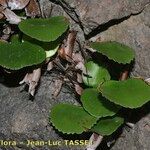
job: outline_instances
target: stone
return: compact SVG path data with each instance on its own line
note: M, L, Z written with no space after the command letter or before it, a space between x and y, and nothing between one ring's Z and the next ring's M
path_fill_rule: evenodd
M149 140L150 142L150 114L146 114L145 115L144 117L139 119L133 127L134 128L130 128L126 126L127 127L123 129L123 133L120 136L116 141L116 142L112 148L110 149L113 150L125 150L129 149L134 150L149 150L150 145ZM147 112L149 113L149 109L150 105L146 105L148 106L143 108L146 109L147 107ZM145 111L141 111L142 114ZM135 115L139 115L139 111L138 113ZM132 121L134 120L132 117ZM132 116L135 117L137 116Z
M97 28L99 25L104 24L110 21L111 20L120 19L129 16L133 14L137 14L141 12L150 1L148 0L107 0L66 0L64 1L69 4L71 6L78 16L80 21L84 28L85 33L88 34L95 28ZM76 21L78 21L77 19Z
M52 9L52 3L48 0L39 0L39 2L40 6L39 4L41 11L42 17L46 17L46 18L50 17Z

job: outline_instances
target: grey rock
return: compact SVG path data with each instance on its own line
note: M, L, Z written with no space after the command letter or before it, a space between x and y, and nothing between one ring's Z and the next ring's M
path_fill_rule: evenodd
M85 33L87 34L92 30L102 24L104 24L111 20L118 19L120 19L124 17L129 16L132 14L136 14L141 12L148 3L150 3L150 1L148 0L107 0L65 0L65 2L69 4L75 11L78 16L79 16L79 20L80 20L84 28Z
M147 115L135 124L135 125L132 129L128 130L126 129L128 128L124 128L123 133L112 148L112 150L149 150L150 146L150 142L149 144L150 138L150 114L148 115Z
M40 5L39 4L42 16L43 17L47 18L51 16L52 8L52 3L48 0L38 0L38 1Z
M38 0L40 5L42 16L42 17L47 18L51 17L52 16L56 16L65 14L64 13L64 11L61 6L57 5L53 3L48 0Z

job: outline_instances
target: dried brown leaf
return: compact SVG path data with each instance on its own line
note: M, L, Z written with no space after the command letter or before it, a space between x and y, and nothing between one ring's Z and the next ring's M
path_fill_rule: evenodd
M30 0L30 1L26 8L25 7L26 15L32 17L40 16L41 12L40 14L40 10L38 2L35 0Z
M0 13L2 13L5 8L4 6L0 6Z
M41 75L41 68L39 68L32 71L34 72L31 73L27 73L24 78L19 84L27 83L25 84L29 85L29 89L28 92L33 96L34 96L36 88L39 82Z
M58 49L58 54L61 58L66 59L66 56L65 49L62 47Z
M53 61L50 61L47 66L47 71L48 71L52 70L54 66Z
M65 49L65 52L67 56L65 57L70 57L66 59L68 59L72 58L72 55L73 51L76 38L77 32L75 31L71 31L68 36L67 41L66 45L67 43L67 45Z
M83 91L83 89L79 84L75 83L74 86L75 86L75 90L77 93L77 94L81 95Z
M0 5L5 6L3 7L7 7L7 0L0 0Z
M80 70L84 73L86 73L86 69L84 65L85 63L85 61L81 54L82 53L77 52L79 53L73 53L72 56L73 61L77 63L75 67L75 68Z
M53 98L56 98L59 94L61 90L63 83L64 82L60 79L56 79L54 82L53 91L52 89L52 94Z
M17 16L14 12L7 8L3 10L3 14L5 15L7 22L8 20L10 24L17 24L22 21L21 20L22 17Z
M102 141L103 140L103 136L99 135L95 133L93 133L90 138L89 140L89 144L87 145L86 150L96 150L99 145Z
M76 31L70 31L70 33L69 33L65 44L64 47L62 47L59 51L60 58L61 56L64 60L65 59L70 62L71 60L72 62L72 56L75 42L77 33Z
M4 6L0 6L0 19L3 19L4 18L4 14L2 13L5 8Z
M28 4L30 0L7 0L8 7L12 10L19 10L25 8L27 4Z
M125 71L121 73L119 80L126 80L128 77L129 71Z
M4 17L4 16L1 12L0 14L0 19L3 19Z
M78 83L82 83L84 81L82 79L82 75L78 73L77 74L77 79Z

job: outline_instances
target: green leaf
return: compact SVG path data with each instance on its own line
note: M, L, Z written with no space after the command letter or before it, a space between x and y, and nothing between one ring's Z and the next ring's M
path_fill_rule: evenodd
M39 45L40 46L45 50L46 54L46 58L49 58L56 54L57 51L59 47L60 43L60 39L58 39L54 41L49 42L45 42L39 41L30 37L26 35L23 35L22 41L25 42L23 41L27 41L33 44Z
M87 75L82 74L84 75L82 75L84 84L88 86L95 87L96 87L101 83L107 80L110 80L110 75L106 68L105 68L101 66L100 66L92 61L90 61L85 64L85 65L87 73L86 73Z
M24 67L35 65L42 63L45 59L46 58L46 54L44 50L40 47L36 45L30 44L32 43L25 42L23 43L15 42L13 43L0 43L0 65L3 67L8 68L6 69L16 70L20 69Z
M19 35L17 34L15 34L11 36L11 40L10 38L11 43L20 43Z
M103 136L107 136L112 134L114 132L124 123L124 119L123 118L114 116L114 117L101 118L98 122L94 127L92 127L91 131L94 132L95 132Z
M110 102L103 97L101 95L97 90L98 89L94 89L90 88L89 89L85 89L82 94L81 97L81 101L85 110L87 111L92 115L96 117L101 117L112 116L116 114L120 108L120 106L114 105L116 104Z
M95 43L91 43L91 47L96 50L98 50L96 51L106 56L110 59L116 62L124 64L130 63L134 58L135 56L134 51L129 47L125 45L121 44L117 42L93 42Z
M150 100L150 86L142 80L140 79L136 79L132 78L124 81L111 81L105 82L105 83L101 85L100 90L103 96L105 97L112 102L113 102L116 104L120 105L124 107L131 108L136 108L140 107L146 103Z
M76 133L79 134L90 129L96 122L97 120L97 118L90 115L81 107L73 105L67 104L58 104L52 108L51 115L51 121L52 123L55 127L57 129L61 132L65 133L70 134Z
M56 40L59 37L67 30L69 24L67 20L67 19L62 16L56 16L58 17L54 17L43 19L39 18L34 19L30 19L24 20L19 23L19 29L24 33L27 35L40 41L48 42Z
M23 35L22 41L27 41L33 44L39 45L40 46L45 50L46 54L46 58L49 58L56 54L56 53L58 50L59 46L61 42L59 38L57 40L49 42L45 42L39 41L30 37L26 35Z
M57 40L49 42L45 42L39 41L30 37L26 35L23 35L22 41L27 41L33 44L35 44L41 46L46 52L46 58L51 57L56 54L57 51L61 42L61 39L58 38Z

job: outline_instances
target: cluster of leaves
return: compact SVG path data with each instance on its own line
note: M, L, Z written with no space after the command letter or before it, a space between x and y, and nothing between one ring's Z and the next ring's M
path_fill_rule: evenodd
M24 78L20 83L21 84L26 83L29 87L28 91L33 97L37 86L40 80L41 74L41 70L43 63L46 67L47 64L47 71L50 71L54 66L53 61L59 57L60 55L66 59L67 54L70 58L72 54L69 49L74 46L66 45L65 51L61 51L60 48L64 42L66 37L64 35L68 35L68 39L73 43L75 39L76 32L72 32L69 36L68 28L68 22L66 18L60 16L44 19L45 16L43 11L41 10L40 3L35 0L0 0L0 18L2 30L0 37L1 55L0 65L5 68L4 70L11 73L13 69L14 70L18 70L27 67L27 73ZM54 97L58 94L62 84L60 81L58 86L59 86L55 92ZM56 57L53 60L51 58L54 54ZM41 18L32 19L36 17L43 17ZM55 55L57 53L58 55ZM78 85L75 86L78 87ZM59 52L60 49L60 54ZM9 62L8 60L9 57Z
M12 40L15 38L12 38L11 42L7 43L8 42L0 42L0 54L1 52L0 59L0 65L5 68L12 70L16 70L20 69L24 67L40 64L46 60L46 58L50 57L55 54L61 41L57 40L67 29L68 27L68 22L65 18L61 16L56 16L58 17L53 17L49 19L28 19L20 22L19 24L19 28L25 35L21 36L23 37L22 39Z
M95 132L104 136L112 134L115 131L124 123L124 119L118 115L119 110L123 107L132 109L140 107L149 101L150 95L150 87L146 82L140 79L131 78L124 81L118 81L112 80L109 72L105 65L91 60L84 64L84 66L78 64L77 68L87 68L83 71L82 76L83 81L87 88L81 93L81 100L82 106L77 106L69 104L59 104L53 107L51 111L51 122L58 130L64 133L71 134L75 133L79 134L86 131ZM40 65L55 54L58 50L59 46L62 41L60 37L67 31L69 24L65 17L60 16L43 19L33 19L21 20L22 18L15 15L12 10L26 8L26 14L32 14L31 17L34 17L34 13L30 13L29 4L33 2L33 0L26 0L22 1L10 0L8 2L8 6L5 6L5 0L1 1L0 14L1 19L4 15L10 23L20 24L18 26L21 32L21 35L13 35L9 42L5 41L0 41L0 65L5 68L11 70L18 70L30 66ZM132 49L126 46L116 42L104 42L100 43L97 42L91 43L90 47L110 60L121 65L130 64L134 57L134 53ZM38 84L34 84L34 82L39 80L39 76L34 77L34 72L40 72L40 66L38 69L33 71L33 74L27 74L21 83L26 82L31 85L29 88L32 95L34 92L33 88ZM68 55L64 55L64 49L60 50L60 55L68 61L72 58L72 52L70 53L69 49L74 47L69 45L66 49ZM74 41L73 35L70 39L70 41ZM4 8L9 6L11 10L8 8L4 9ZM19 5L11 5L17 3ZM77 55L74 55L74 60ZM82 58L80 60L81 63Z
M51 112L51 120L56 129L64 133L71 134L75 133L79 134L83 132L95 132L103 136L107 136L112 134L114 132L124 123L124 119L119 116L119 110L124 107L124 108L128 108L132 109L140 107L149 101L150 97L150 86L146 82L141 79L134 78L130 78L126 80L111 80L111 76L105 65L101 63L98 63L92 60L85 63L86 71L86 75L84 72L82 75L84 83L87 87L81 94L81 100L82 106L77 106L69 104L59 104L54 106ZM117 62L121 66L131 63L134 58L134 51L129 47L119 43L115 42L95 42L90 45L92 49L96 50L96 53L99 53L106 57L113 62Z

